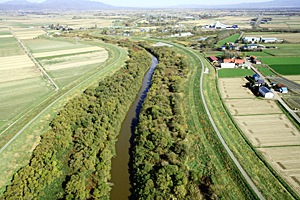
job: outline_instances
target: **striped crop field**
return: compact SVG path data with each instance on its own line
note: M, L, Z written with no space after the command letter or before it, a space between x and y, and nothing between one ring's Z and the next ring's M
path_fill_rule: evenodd
M21 28L19 29L12 29L15 35L21 40L31 39L35 38L40 35L47 33L41 29L33 28Z
M81 44L75 44L67 42L63 42L50 40L40 39L33 40L24 41L30 50L33 54L33 55L46 70L58 85L62 87L65 86L97 68L103 64L108 58L108 52L103 48L96 46Z

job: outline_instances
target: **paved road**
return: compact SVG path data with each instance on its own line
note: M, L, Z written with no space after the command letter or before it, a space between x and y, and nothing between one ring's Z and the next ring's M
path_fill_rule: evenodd
M13 32L10 27L9 29L11 33L16 39L22 47L26 53L34 63L40 70L45 77L50 81L50 83L54 85L55 89L56 92L57 90L58 92L59 88L52 78L47 74L47 73L40 65L35 59L31 53L23 43L19 39Z
M123 53L122 49L118 47L120 54L119 58L112 63L107 66L96 73L85 80L79 84L75 86L58 98L49 105L42 111L37 115L28 123L8 142L0 149L0 155L17 137L30 125L42 114L54 104L66 95L84 83L92 78L97 75L104 70L108 68L114 64L122 58Z
M201 63L202 67L202 71L200 81L200 87L202 100L206 111L210 121L216 133L222 144L233 161L245 179L249 185L259 198L259 199L264 200L266 200L265 199L253 182L251 179L242 167L226 143L219 131L211 115L206 102L203 91L203 83L204 69L204 65L202 59L194 52L193 51L181 46L177 44L171 44L186 50L192 53L198 58ZM169 42L164 42L167 43Z
M257 28L260 24L262 19L265 12L264 10L260 16L259 14L259 16L253 27L253 28Z

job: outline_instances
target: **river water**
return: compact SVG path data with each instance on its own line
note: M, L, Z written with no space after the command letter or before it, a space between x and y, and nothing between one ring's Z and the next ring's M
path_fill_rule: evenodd
M112 160L111 181L114 185L111 192L110 199L113 200L125 200L129 198L130 192L129 169L130 149L132 136L134 133L134 131L142 105L150 86L151 80L152 75L155 68L158 63L157 59L151 55L152 59L152 63L150 68L144 77L142 85L137 97L132 106L127 114L126 118L123 123L121 129L116 146L116 157Z

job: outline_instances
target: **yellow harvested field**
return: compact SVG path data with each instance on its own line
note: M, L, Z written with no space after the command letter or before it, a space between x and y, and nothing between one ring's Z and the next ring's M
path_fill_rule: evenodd
M77 49L64 50L54 51L49 52L37 53L33 54L33 56L37 58L44 57L54 56L63 55L72 54L76 53L89 52L94 51L101 50L104 48L98 47L94 46L96 47L75 48Z
M219 83L219 87L221 94L223 98L254 98L254 96L250 90L248 88L244 87L243 87L248 81L244 78L220 78L218 79Z
M38 36L47 33L41 29L31 28L24 28L22 29L12 29L14 33L20 40L27 39L32 39Z
M285 76L283 77L293 81L300 81L300 75L290 75L289 76Z
M289 26L283 23L280 23L276 24L261 24L260 27L263 28L278 29L289 29Z
M264 38L272 38L276 37L278 39L283 39L288 42L293 43L299 43L300 41L300 33L288 33L284 34L262 34L258 36L262 36ZM257 37L257 35L246 34L247 37Z
M0 64L1 62L0 69L0 83L4 82L18 80L35 77L42 76L40 72L34 64L27 55L20 55L18 56L17 56L0 57Z
M223 101L225 102L225 103L232 115L246 115L261 114L265 114L282 113L281 109L280 109L274 101L270 100L250 99L228 99Z
M275 146L290 145L300 145L300 133L299 131L284 114L274 114L270 115L263 115L241 116L233 116L236 122L242 130L247 137L255 147Z
M298 146L290 146L289 147L285 147L263 148L259 148L258 150L263 156L272 166L280 175L293 189L299 196L300 194L300 147Z
M13 35L9 34L11 35L0 35L0 38L4 38L13 37Z

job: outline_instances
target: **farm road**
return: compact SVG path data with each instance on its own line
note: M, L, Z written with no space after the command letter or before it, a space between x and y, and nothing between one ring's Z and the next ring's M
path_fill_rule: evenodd
M78 87L92 78L97 75L104 70L108 68L120 60L123 55L123 52L121 48L119 46L118 49L120 51L120 55L117 60L110 64L93 75L86 79L82 82L72 88L65 93L54 101L49 105L42 111L38 114L28 123L10 140L0 149L0 155L18 136L30 125L42 114L54 104L65 96L72 91ZM7 130L6 128L5 130Z
M212 117L207 105L206 100L204 96L203 89L203 84L204 68L204 64L202 60L196 53L191 50L181 46L177 44L173 44L172 42L172 45L174 45L178 47L186 50L193 54L198 58L201 63L202 67L202 71L200 81L200 88L202 100L206 111L212 125L216 133L222 144L233 161L239 170L242 175L245 179L249 185L259 198L261 200L265 200L265 199L256 186L248 175L242 167L230 149L223 138L216 125ZM167 42L163 41L166 43L169 43Z

